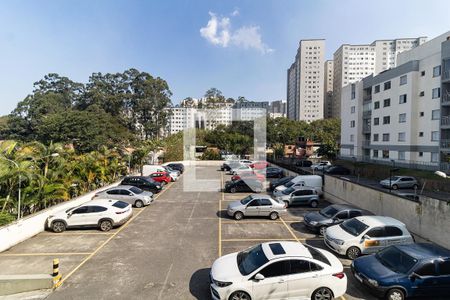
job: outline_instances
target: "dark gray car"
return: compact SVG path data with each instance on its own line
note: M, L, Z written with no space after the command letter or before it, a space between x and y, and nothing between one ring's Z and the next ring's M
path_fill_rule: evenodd
M326 207L319 211L307 213L304 217L304 223L306 227L313 231L318 232L323 235L327 227L339 224L348 219L360 216L367 215L373 215L368 211L348 205L342 204L335 204Z

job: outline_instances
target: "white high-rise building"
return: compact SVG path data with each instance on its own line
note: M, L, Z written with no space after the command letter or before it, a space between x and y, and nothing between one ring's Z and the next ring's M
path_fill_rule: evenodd
M332 118L332 112L333 90L333 79L334 67L333 60L326 60L324 66L324 77L325 75L324 82L324 118Z
M301 120L309 122L323 118L324 100L324 64L325 40L321 39L313 39L309 40L300 40L294 63L290 67L287 72L287 108L288 118L295 120Z
M341 118L341 148L340 152L342 157L405 167L450 171L450 35L450 31L408 51L399 54L397 58L397 67L385 71L375 76L371 75L361 80L346 86L342 89Z
M232 121L232 107L226 107L210 109L200 109L193 107L189 107L185 108L181 107L175 107L173 108L168 108L171 112L169 119L167 132L170 134L174 134L188 128L206 129L210 130L213 129L218 125L231 125Z
M372 74L376 75L388 69L393 68L397 65L397 55L405 51L409 50L422 44L426 41L427 37L419 37L415 38L404 38L389 40L376 40L370 44L356 45L343 44L334 54L334 64L333 93L332 116L338 118L340 115L340 107L342 88L347 85L355 82Z

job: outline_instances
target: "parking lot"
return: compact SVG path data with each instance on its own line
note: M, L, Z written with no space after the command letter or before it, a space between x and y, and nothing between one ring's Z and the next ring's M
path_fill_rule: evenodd
M238 251L258 243L275 240L288 240L297 241L326 249L322 239L309 231L302 225L302 215L314 209L307 207L294 207L288 209L288 214L281 219L274 221L262 218L247 218L238 222L226 216L226 206L232 201L241 200L247 193L226 194L221 192L222 184L231 177L220 172L218 166L199 166L188 168L180 180L171 184L157 196L154 203L144 209L135 209L133 218L126 224L107 233L94 230L70 230L59 234L44 232L0 254L0 274L20 274L51 273L51 260L56 257L60 259L60 269L63 274L63 285L49 295L49 299L210 299L209 284L209 269L215 259L219 256ZM350 260L341 259L349 279L349 283L345 299L374 299L353 278L349 271ZM202 180L188 191L184 188L183 177L195 174L200 179L216 180L217 184L215 191L202 191ZM318 209L329 204L324 200Z

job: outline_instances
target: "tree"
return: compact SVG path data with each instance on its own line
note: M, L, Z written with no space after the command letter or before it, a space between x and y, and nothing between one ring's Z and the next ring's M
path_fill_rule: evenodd
M238 96L237 100L235 101L238 103L242 103L249 102L249 100L248 100L243 96Z
M340 119L324 119L322 120L316 120L311 123L312 137L315 142L320 142L321 146L318 152L319 155L329 157L327 158L333 159L336 157L339 150L340 132Z

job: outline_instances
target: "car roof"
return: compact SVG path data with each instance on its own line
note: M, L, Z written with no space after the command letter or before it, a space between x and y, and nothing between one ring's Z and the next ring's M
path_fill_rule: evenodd
M313 258L310 252L302 243L291 241L275 241L273 242L262 243L262 248L268 260L278 259L284 257L302 257ZM280 254L276 254L277 250L281 250Z
M331 206L340 211L340 210L353 209L358 210L362 210L358 208L347 204L332 204L334 205L329 205Z
M254 199L272 199L271 196L262 194L251 194L250 196Z
M96 200L92 200L85 203L80 206L84 206L99 205L106 206L111 206L116 202L119 200L105 199L98 199Z
M116 186L109 188L106 190L103 191L108 191L118 189L127 189L134 188L134 186L130 185L120 185Z
M397 248L411 256L419 260L431 258L450 258L450 250L444 248L434 244L428 243L413 243L415 244L396 245Z
M357 219L370 227L384 226L388 225L406 227L405 224L393 218L385 216L361 216L355 218Z

